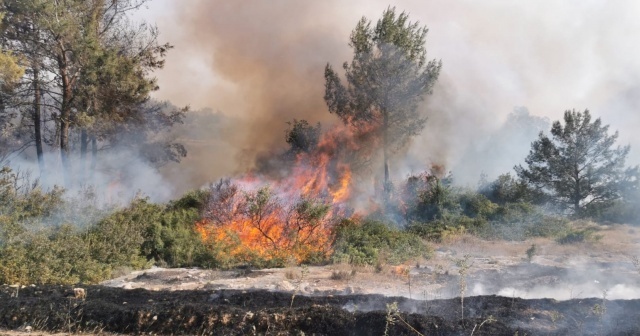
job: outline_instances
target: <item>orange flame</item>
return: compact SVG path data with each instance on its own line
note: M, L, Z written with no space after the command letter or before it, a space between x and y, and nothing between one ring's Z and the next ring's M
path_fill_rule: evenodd
M329 255L333 237L331 221L344 213L341 211L348 202L353 192L352 173L350 157L345 157L361 149L362 141L355 138L363 136L363 132L356 133L348 126L343 125L333 128L322 135L317 146L311 153L298 153L286 179L263 181L253 174L240 179L235 182L245 190L233 195L237 198L222 210L228 212L222 221L204 220L197 223L195 228L205 242L213 243L230 258L250 262L260 259L285 261L292 258L299 263L317 256L325 257ZM324 204L331 206L331 210L323 217L310 219L296 207L306 206L298 200L320 201ZM257 197L256 191L266 184L272 192L271 196L275 203L263 205L271 210L265 212L255 213L257 203L245 204L256 201L252 197Z

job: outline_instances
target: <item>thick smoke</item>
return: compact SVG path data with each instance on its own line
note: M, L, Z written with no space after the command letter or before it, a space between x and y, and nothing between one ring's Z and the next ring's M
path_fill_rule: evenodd
M412 19L427 25L430 30L427 40L428 57L443 60L443 66L440 81L425 106L428 124L421 137L415 140L405 164L395 163L396 179L422 169L430 163L442 164L459 173L459 180L469 184L477 180L482 172L494 176L526 157L527 151L514 158L509 147L527 148L528 143L503 143L505 158L500 165L468 167L469 162L478 162L472 155L479 142L489 142L516 106L526 106L533 115L558 120L566 109L589 109L621 132L620 142L632 144L631 162L638 162L638 141L631 136L639 121L633 115L640 104L636 95L640 73L640 51L631 32L638 31L640 24L632 14L638 12L640 4L630 2L582 1L537 1L533 2L475 1L406 1L392 3L400 10L406 10ZM346 40L361 15L376 20L389 3L380 1L272 1L266 2L193 0L187 3L165 0L153 3L145 18L158 24L163 40L171 41L176 47L167 60L167 67L158 74L161 88L157 95L178 105L191 104L194 108L211 107L242 121L228 129L238 139L232 143L234 156L229 158L229 151L199 152L190 162L200 178L191 180L191 188L226 174L248 169L257 152L283 144L284 122L293 118L330 122L337 120L328 113L323 101L323 68L327 61L337 67L352 56ZM478 159L484 153L475 150Z

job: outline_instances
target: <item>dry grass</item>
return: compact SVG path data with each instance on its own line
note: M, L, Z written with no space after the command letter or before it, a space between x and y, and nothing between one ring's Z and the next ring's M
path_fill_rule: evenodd
M354 270L350 271L341 271L337 270L332 272L331 276L331 280L351 280L358 273Z
M437 249L439 248L452 251L455 255L461 255L486 256L490 255L495 256L506 256L510 257L522 254L522 242L498 241L492 241L484 240L478 237L468 234L454 236L445 242L435 244L434 248Z
M295 280L301 277L301 272L294 269L287 269L284 274L286 279L289 280Z
M338 281L348 281L354 279L358 273L357 267L347 264L335 264L332 268L330 279Z

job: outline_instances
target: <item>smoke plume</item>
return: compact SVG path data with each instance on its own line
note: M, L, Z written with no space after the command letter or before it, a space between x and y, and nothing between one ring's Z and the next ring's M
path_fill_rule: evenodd
M640 49L630 32L638 31L640 24L635 18L640 4L629 2L581 1L551 1L519 2L458 0L445 2L404 0L391 4L430 28L427 40L428 57L443 60L443 70L433 95L427 99L424 109L429 118L426 129L413 143L404 162L393 162L396 179L425 168L430 163L443 164L458 173L458 181L472 184L483 172L493 177L525 158L527 151L514 158L510 146L526 149L533 139L506 139L501 145L506 156L495 166L491 160L476 161L487 151L477 144L491 142L516 106L524 106L535 116L558 120L566 109L588 109L620 132L621 144L632 143L631 162L637 162L639 141L632 138L639 120L634 109L639 106ZM250 169L256 154L284 144L285 121L295 118L328 124L337 120L328 113L323 101L323 67L328 62L337 67L352 56L347 43L350 32L362 15L375 21L390 4L380 1L247 1L216 1L194 0L187 3L162 0L153 3L144 18L158 24L163 39L177 46L168 58L166 68L157 74L161 88L156 96L179 105L191 104L195 109L210 107L237 121L225 129L233 137L232 150L193 151L188 165L197 178L191 178L179 188L195 187L224 175ZM180 173L180 168L165 172L172 180ZM473 170L468 168L469 162L479 162Z

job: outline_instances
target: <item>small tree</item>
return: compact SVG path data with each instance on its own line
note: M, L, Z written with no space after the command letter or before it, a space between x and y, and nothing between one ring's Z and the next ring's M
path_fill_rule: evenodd
M286 123L290 126L286 131L285 141L290 145L289 153L296 154L303 152L309 153L316 147L320 138L321 130L321 126L319 122L314 126L310 125L307 120L299 120L295 119L291 122Z
M426 95L431 93L441 68L441 62L433 60L427 61L425 45L427 29L416 22L410 22L406 12L396 16L395 8L387 8L374 28L369 20L363 17L352 32L349 45L354 49L354 57L350 64L345 62L343 66L346 74L347 85L345 87L338 75L328 63L325 70L325 100L331 113L337 114L345 123L350 124L359 130L366 131L375 130L383 151L385 195L390 189L388 159L390 153L406 144L410 138L418 134L423 130L426 120L418 107Z
M544 195L542 195L531 188L526 181L514 178L510 173L506 173L499 176L492 182L483 183L480 187L478 191L491 201L500 205L504 205L509 203L528 202L538 204L544 203Z
M564 211L568 210L577 215L582 215L585 208L597 206L601 207L621 197L623 186L628 183L637 181L636 175L637 167L625 170L625 160L630 148L629 146L613 147L618 137L617 131L612 135L608 135L609 125L602 125L600 118L593 121L588 110L582 113L574 110L564 112L564 125L559 121L554 122L551 131L551 138L540 132L539 139L532 143L531 151L525 160L527 167L519 165L515 167L518 176L532 186L546 194L550 201Z

